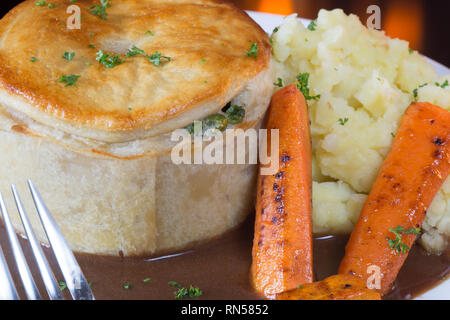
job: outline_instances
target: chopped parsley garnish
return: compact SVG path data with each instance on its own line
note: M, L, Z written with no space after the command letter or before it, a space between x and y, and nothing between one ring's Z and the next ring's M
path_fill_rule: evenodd
M418 97L418 89L423 87L429 84L427 83L423 83L425 84L419 85L419 87L413 90L413 96L415 101L417 101Z
M395 134L392 132L391 131L391 135L394 139L395 138Z
M164 59L170 62L171 58L167 56L162 56L162 54L160 52L156 51L152 56L148 57L150 62L156 66L159 66L161 63L161 59Z
M139 47L133 46L132 49L128 49L128 51L126 55L128 57L134 57L138 55L142 55L148 57L148 56L143 50L138 48Z
M315 96L310 96L309 88L308 87L309 77L309 73L301 73L297 75L297 88L301 91L304 96L306 100L316 100L316 101L320 98L320 94Z
M143 283L147 283L151 281L151 278L147 278L143 280Z
M91 44L89 44L88 47L93 48L95 48L95 45Z
M300 285L296 288L298 289L302 289L303 287L303 285Z
M119 54L115 55L111 55L106 53L101 50L96 54L97 56L96 60L98 61L106 67L108 68L112 68L125 62L121 59Z
M338 121L343 127L346 123L347 123L349 119L347 118L341 119L343 118L339 118Z
M278 32L279 28L280 27L276 27L273 29L273 33L274 33Z
M126 282L123 286L123 288L127 290L131 289L132 283L130 282Z
M446 80L441 84L440 84L437 82L435 82L435 85L441 88L445 88L445 87L449 86L449 84L448 80Z
M76 3L77 0L70 0L71 3Z
M409 54L411 54L415 51L413 49L409 48L408 50Z
M67 288L67 286L65 282L61 280L59 280L58 283L60 290L63 291Z
M66 83L65 87L71 86L75 85L77 81L80 76L78 75L68 74L70 75L64 75L60 76L59 81L60 82Z
M273 83L275 85L273 86L279 87L281 87L279 88L283 87L283 82L281 78L279 76L277 79L277 82Z
M35 57L31 57L30 61L32 62L36 62L37 60L37 58Z
M169 280L168 285L176 288L180 288L181 286L182 285L174 281L170 281Z
M174 297L176 300L180 300L188 298L193 298L200 297L203 293L198 287L194 287L191 285L189 289L184 288L186 287L179 288L175 291L174 292Z
M107 8L111 7L110 1L108 0L100 0L100 4L98 4L94 5L89 8L91 13L100 17L101 19L106 20L108 15L106 11Z
M151 36L155 36L154 35L151 30L147 30L146 33L147 34Z
M206 61L206 59L201 59L200 63L201 62L203 65Z
M311 21L307 27L307 29L309 29L311 31L315 31L317 26L316 20L312 20L314 21Z
M59 6L59 4L52 4L48 3L47 7L51 9L54 8L55 8Z
M258 54L258 44L256 43L251 43L250 47L246 54L248 58L249 57L253 57L256 58Z
M72 60L75 55L75 52L64 52L63 56L62 57L62 58L67 60L70 61Z
M413 228L405 229L405 228L401 226L397 226L396 228L389 228L390 233L391 232L395 234L395 239L391 239L387 238L388 243L390 248L396 250L398 254L405 253L410 250L409 246L402 242L402 235L411 234L413 234L418 235L422 229L418 228Z
M134 57L138 55L141 55L147 58L150 62L156 66L157 66L161 65L162 61L160 60L164 59L167 61L171 61L171 57L164 56L159 52L157 51L150 56L147 54L141 49L135 46L132 47L132 48L128 50L127 54L127 57Z
M38 6L45 6L46 4L46 0L40 0L36 2L35 5Z
M233 124L237 124L242 122L244 117L245 117L245 109L241 106L236 105L232 105L227 109L225 113L226 113L228 119L228 123Z

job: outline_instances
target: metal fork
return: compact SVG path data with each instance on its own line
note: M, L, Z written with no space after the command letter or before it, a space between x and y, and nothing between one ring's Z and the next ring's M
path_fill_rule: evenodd
M31 180L28 180L28 185L39 216L52 249L64 278L67 287L71 295L74 300L95 300L89 284L86 280L71 250L61 232ZM55 300L63 300L64 298L59 286L32 228L15 186L12 184L11 188L19 214L32 250L34 257L47 292L50 299ZM17 267L20 276L28 299L33 300L41 299L41 297L27 263L13 227L2 196L0 192L0 210ZM0 245L0 299L7 300L17 300L19 297Z

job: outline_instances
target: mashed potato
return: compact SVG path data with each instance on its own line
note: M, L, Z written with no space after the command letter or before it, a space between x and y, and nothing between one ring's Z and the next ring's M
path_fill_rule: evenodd
M318 101L308 100L313 144L313 217L315 233L350 233L385 157L389 151L403 113L413 100L428 101L450 110L450 86L444 84L450 80L450 75L439 78L433 67L418 53L410 50L407 42L397 39L391 39L382 32L366 29L355 15L346 16L342 10L321 10L316 21L316 30L305 28L295 15L289 16L272 36L274 58L278 77L282 79L284 84L295 83L297 73L310 73L309 86L312 95L320 94ZM437 195L429 210L423 227L424 233L420 241L430 252L439 253L446 248L450 235L450 179L448 179Z

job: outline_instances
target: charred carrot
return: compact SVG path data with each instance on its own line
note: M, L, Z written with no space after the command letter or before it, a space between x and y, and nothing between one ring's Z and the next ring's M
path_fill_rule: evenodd
M379 293L375 291L367 289L364 280L360 277L348 274L337 275L331 276L321 281L303 285L296 289L286 292L277 295L277 300L380 300L381 298Z
M267 297L296 287L301 284L313 281L312 241L311 200L311 145L308 113L306 102L303 96L293 84L276 92L272 99L268 119L268 149L272 151L270 129L279 129L279 171L273 175L260 175L258 179L254 242L252 251L251 282L256 291L263 294Z
M366 201L346 248L346 252L339 269L339 273L348 273L355 274L365 279L371 277L370 281L375 280L376 272L380 278L379 292L383 295L389 291L415 240L420 229L428 208L439 189L449 174L450 168L450 112L428 103L413 103L407 110L402 120L391 149L381 168L377 178ZM368 266L372 266L369 273Z

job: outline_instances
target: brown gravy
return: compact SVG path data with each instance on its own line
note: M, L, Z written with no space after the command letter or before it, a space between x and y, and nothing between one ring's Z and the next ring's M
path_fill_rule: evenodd
M97 299L173 299L173 288L168 285L168 281L175 281L187 287L191 284L200 288L204 292L202 299L221 299L225 300L248 299L262 299L253 292L249 284L249 270L251 262L251 254L253 221L248 220L243 226L204 246L177 256L150 261L142 258L121 258L76 254L77 258L87 279L92 282L92 289ZM385 299L410 299L438 284L450 271L450 250L440 256L428 255L419 245L414 246L398 276L394 291ZM348 236L325 236L315 238L314 247L315 279L319 280L336 273L340 261L344 253L344 249ZM20 284L3 226L0 230L0 243L17 284ZM27 241L22 239L21 243L28 261L33 262L32 255ZM45 291L34 264L29 263L42 294ZM52 266L56 265L51 251L45 247L45 252ZM18 285L19 294L24 297L23 288ZM132 283L128 290L123 287L126 282ZM56 274L57 279L62 279L62 275ZM142 280L152 278L147 283ZM64 291L69 299L67 290Z

